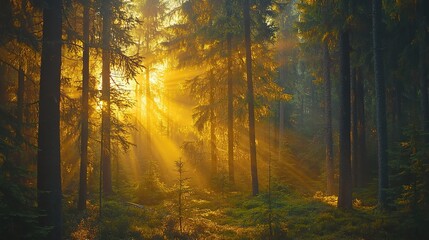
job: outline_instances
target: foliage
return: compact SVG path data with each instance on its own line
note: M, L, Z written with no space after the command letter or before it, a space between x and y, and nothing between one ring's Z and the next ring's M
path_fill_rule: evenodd
M243 34L242 18L239 1L230 1L235 10L228 17L224 1L221 5L211 1L195 2L186 0L180 7L183 14L180 23L170 27L176 39L169 41L169 48L175 51L178 56L178 68L197 67L202 71L195 76L190 76L186 82L186 87L192 96L198 103L194 110L194 121L197 128L202 131L209 123L211 110L215 112L215 123L226 123L226 110L224 106L227 100L226 92L227 84L227 72L226 33L232 34L233 41L232 52L234 87L234 104L236 119L245 119L246 100L246 91L244 80L245 63L242 61L244 54L242 47L244 43ZM276 65L273 60L274 56L272 41L275 35L276 27L270 18L274 18L277 12L272 10L275 3L271 1L256 1L252 12L254 44L253 50L255 58L254 63L255 86L257 117L267 116L269 112L267 102L276 99L289 100L290 96L282 93L283 89L274 82ZM211 94L215 99L210 99Z
M410 239L429 239L429 148L424 130L427 80L428 42L427 0L382 1L384 30L382 36L386 74L388 126L391 158L390 175L393 181L387 194L392 201L388 211L382 212L375 209L377 193L376 159L377 143L375 94L371 32L371 1L291 0L250 0L251 30L256 108L258 151L260 181L262 187L268 177L277 183L267 191L251 198L245 191L249 182L247 137L247 104L244 52L242 0L144 0L140 1L112 0L111 59L111 130L113 160L117 160L117 193L102 199L101 218L97 199L100 149L100 86L99 81L102 44L102 17L100 0L78 1L66 0L64 9L63 46L61 81L61 156L66 239ZM37 128L42 16L40 1L0 0L0 208L0 237L11 239L43 239L49 229L39 227L38 219L42 213L36 211L35 156L37 152ZM338 148L337 119L339 66L338 33L346 24L350 32L351 68L360 71L365 96L363 100L367 141L368 177L373 179L359 189L353 188L354 211L340 211L335 208L337 197L324 195L320 190L324 181L324 143L322 43L327 43L331 58L334 147ZM90 5L90 125L88 179L88 210L81 212L74 210L76 197L81 100L82 36L83 4ZM228 156L228 120L232 120L235 170L235 185L230 184L226 170ZM226 107L228 100L228 60L232 61L233 97L233 119L229 119ZM207 177L211 154L218 160L217 174ZM164 127L163 136L149 128L151 124ZM350 10L345 17L339 6L348 1ZM143 175L147 158L156 166ZM182 155L184 159L172 164L171 159L177 159L175 155ZM25 85L19 80L18 73L23 73ZM141 122L144 113L148 120L145 126ZM149 136L146 141L141 134L145 132ZM269 121L270 127L267 132L265 121Z
M29 173L16 166L7 159L0 156L0 226L0 234L2 238L11 239L43 239L49 230L49 228L42 228L37 224L40 214L35 206L35 201L36 195L33 189L27 184L32 181Z
M168 197L172 197L172 191L165 186L160 180L156 174L152 173L153 174L147 174L145 175L135 191L136 202L145 205L156 205L167 199Z
M34 179L30 172L24 169L18 163L24 161L23 148L18 146L12 130L15 123L13 121L14 117L4 110L3 106L0 106L0 197L0 234L3 238L12 239L42 239L47 233L49 229L39 227L38 220L40 214L35 206L36 193L33 187Z
M428 145L423 143L424 134L413 126L405 131L405 137L404 141L400 142L396 152L392 152L393 157L392 162L393 182L390 193L392 198L396 200L395 205L401 213L409 215L406 225L414 232L416 238L424 238L429 236L426 232L425 227L429 220L428 216L429 210L429 165L427 161L428 157Z

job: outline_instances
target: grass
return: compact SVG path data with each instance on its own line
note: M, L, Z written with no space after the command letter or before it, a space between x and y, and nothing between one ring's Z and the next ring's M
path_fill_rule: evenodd
M125 203L125 199L113 198L104 202L101 226L101 239L269 239L269 219L268 195L265 193L255 197L240 193L232 192L223 196L207 191L195 192L186 199L186 209L184 217L184 225L182 234L178 229L178 219L175 201L165 200L156 205L147 206L142 209ZM300 194L289 189L279 188L273 191L271 212L272 234L272 239L410 239L413 235L415 230L412 219L408 216L404 216L401 212L385 213L378 212L373 208L358 206L354 210L346 211L339 210L325 201L331 201L328 196L325 200L319 194L314 197L304 197ZM72 211L67 213L66 219L76 219L68 222L68 238L73 239L99 239L98 207L90 205L88 211L83 215Z
M297 151L303 146L315 145L314 143L298 134L290 133L282 153L282 161L273 161L273 178L271 197L265 191L255 198L242 191L236 193L232 188L222 192L197 188L189 192L184 200L183 231L179 231L177 192L165 186L157 179L145 178L136 190L132 188L124 189L115 197L104 200L101 222L98 217L99 210L97 204L90 204L86 213L77 213L71 205L65 207L66 221L65 236L69 239L218 239L303 239L324 239L328 240L345 239L357 240L398 239L429 239L429 231L426 227L429 223L429 211L415 212L399 207L389 212L380 212L375 207L377 186L374 182L365 188L354 190L354 210L343 211L336 208L337 196L327 196L317 190L323 188L319 172L314 169L321 169L323 148L318 147L306 152ZM143 208L127 203L129 202L143 204Z

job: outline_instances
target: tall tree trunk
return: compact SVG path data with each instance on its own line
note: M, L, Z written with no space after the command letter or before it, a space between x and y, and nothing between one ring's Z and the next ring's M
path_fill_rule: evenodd
M18 83L16 95L17 97L17 105L15 113L16 115L15 136L15 144L20 150L15 152L13 155L13 164L16 166L23 166L23 161L25 157L25 151L23 143L24 143L24 135L23 131L24 119L24 107L25 85L25 76L24 71L22 68L22 63L20 63L18 70Z
M327 188L327 194L331 195L334 194L334 169L333 156L334 158L333 150L332 127L332 119L331 88L330 65L330 58L329 47L326 39L323 43L323 73L325 84L325 115L326 127L325 131L326 145L326 166Z
M392 78L394 79L393 100L393 121L392 125L393 131L392 142L398 143L401 139L402 131L401 132L402 124L401 108L402 106L402 90L401 81L397 78Z
M312 79L310 77L309 79L309 83L308 83L310 87L310 101L309 114L307 115L312 115L316 116L317 115L316 112L316 93L314 84Z
M233 104L233 88L232 65L232 33L228 31L227 36L227 58L228 56L227 64L228 98L228 157L229 179L230 183L234 184L235 180L234 171L234 132L233 125L234 127ZM226 1L227 14L228 20L231 16L232 11L231 6L231 1Z
M150 174L154 170L153 167L152 156L151 135L151 113L152 105L151 91L150 74L150 63L148 63L145 70L146 78L145 84L146 86L145 99L146 97L146 133L147 139L148 169L147 169ZM148 32L145 37L146 43L146 53L149 54L151 49L150 48L150 36L149 32Z
M252 194L255 196L259 194L258 178L257 169L256 149L255 134L255 127L254 104L254 95L252 73L252 61L250 27L250 11L249 0L244 0L243 10L244 20L244 29L245 39L246 57L247 79L247 97L248 105L249 137L250 153L251 167L252 189Z
M305 100L305 96L303 93L301 96L300 106L301 104L300 109L301 107L300 116L300 124L299 124L302 129L304 127L304 123L305 107L305 103L304 105Z
M53 239L57 240L61 239L62 218L61 209L61 170L60 147L60 107L59 109L60 97L61 61L62 31L62 0L47 0L46 4L43 9L43 28L42 51L39 102L38 152L37 173L38 207L41 213L40 218L40 223L41 227L52 227L45 239Z
M136 145L135 148L135 157L137 165L138 170L142 170L142 168L139 160L141 155L141 130L142 132L141 123L141 117L142 111L141 106L142 88L143 80L140 78L136 78L135 93L135 110L134 123L136 130L135 132L134 130L134 140ZM140 56L140 54L141 38L139 36L137 47L137 55Z
M421 107L421 113L422 129L424 136L424 140L427 144L429 141L429 114L428 91L428 87L426 73L427 75L426 52L427 48L426 37L426 17L424 11L427 11L427 6L425 6L425 0L420 0L418 8L419 8L418 13L419 24L417 36L419 40L418 42L419 46L419 65L418 67L420 87L421 95L420 93L421 101L420 99Z
M151 140L151 106L152 102L150 84L150 66L148 65L145 70L146 76L146 90L145 94L146 102L146 127L147 145L148 165L148 169L147 169L150 174L154 170L153 167L152 157Z
M134 140L136 145L135 148L135 159L137 160L138 166L138 170L142 170L142 168L139 160L141 155L141 130L142 132L141 123L141 101L142 93L141 95L142 80L139 79L141 78L136 78L135 95L136 96L135 103L136 101L135 110L134 123L136 130L134 133Z
M357 111L356 80L357 82L356 75L356 68L352 68L351 70L351 74L350 78L351 82L351 90L350 88L351 94L351 161L352 179L352 183L353 187L357 187L357 177L358 173L359 165L360 164L357 158L358 152L358 145L357 122Z
M86 209L87 189L87 177L88 155L88 108L89 80L90 76L89 65L89 15L90 1L88 0L84 2L83 11L83 57L82 80L82 99L81 122L81 152L80 173L79 192L78 209L82 210Z
M16 145L21 146L24 141L23 132L23 120L24 106L25 86L25 75L21 65L19 66L18 75L18 79L17 100L17 105L16 116L17 120L16 137ZM19 159L16 160L20 161Z
M341 75L340 82L340 119L339 121L340 127L339 146L340 150L339 173L339 185L338 208L345 209L352 209L352 192L351 169L350 154L351 156L350 143L350 58L349 33L347 29L342 29L340 33L340 71ZM348 13L347 8L343 6L343 13ZM343 5L348 5L348 1L343 1Z
M216 126L215 122L214 105L214 88L215 86L214 81L214 77L211 73L209 77L210 79L210 92L209 96L210 112L210 141L211 161L211 177L215 177L217 173L217 168L218 162L217 164L216 143L216 139L215 130Z
M17 123L16 128L16 137L15 135L16 145L21 148L24 141L23 132L24 109L25 85L25 76L23 66L24 60L21 58L24 56L20 56L19 62L18 73L17 103L16 116ZM26 2L27 1L23 0L22 3L19 15L19 21L25 21L24 16L26 9ZM20 29L17 37L17 41L21 43L23 42L23 29ZM19 166L22 162L23 155L21 150L16 160L16 164ZM20 51L22 52L22 48Z
M111 28L111 16L112 12L111 8L111 3L109 0L105 0L102 4L101 9L103 18L102 37L102 130L101 153L102 172L103 186L103 190L104 194L108 195L112 193L112 184L111 161L111 145L110 143L111 139L110 134L111 126L110 93L110 50Z
M356 161L359 163L356 170L357 174L356 177L356 181L357 187L363 187L368 181L369 174L367 173L367 169L369 169L369 165L366 156L366 144L365 121L364 95L364 82L361 68L357 68L356 73L356 108L357 118L356 122L357 132L357 144Z
M282 158L282 152L283 136L284 132L285 112L285 105L283 101L281 99L279 102L279 121L278 140L278 159L281 160Z
M0 105L3 106L10 102L9 101L9 100L7 92L7 87L8 85L6 79L7 79L6 72L7 65L4 62L0 61Z
M385 85L382 52L381 29L381 19L382 9L381 0L373 0L372 4L373 18L373 23L372 27L373 33L373 43L374 65L375 80L376 100L376 113L378 142L378 170L379 184L378 201L379 207L384 208L387 206L387 202L386 191L389 185L388 172L387 142L387 131L386 110L385 89Z

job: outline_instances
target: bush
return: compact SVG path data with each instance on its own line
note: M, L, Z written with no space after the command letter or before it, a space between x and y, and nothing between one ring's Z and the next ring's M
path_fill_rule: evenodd
M171 191L162 183L157 175L153 174L149 174L144 176L143 180L140 182L136 190L136 202L145 205L155 205L159 204L163 201L171 196Z

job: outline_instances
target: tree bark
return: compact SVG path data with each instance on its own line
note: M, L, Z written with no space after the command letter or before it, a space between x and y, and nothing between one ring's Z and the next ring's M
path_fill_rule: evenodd
M326 155L326 167L327 189L327 194L331 195L334 194L334 169L333 156L334 158L333 150L332 127L332 119L331 88L330 65L330 58L329 47L326 39L323 43L323 75L325 83L325 119L326 123L325 127Z
M146 90L145 94L146 102L146 134L147 140L148 168L148 172L152 174L154 169L153 168L152 156L151 135L151 112L152 106L151 108L152 102L151 93L150 72L150 63L148 63L145 70L145 79ZM145 37L146 43L146 53L149 54L150 52L150 36L149 32L148 32Z
M60 95L61 63L62 29L62 0L47 0L43 10L43 33L40 84L39 105L38 149L37 174L38 206L41 214L39 219L41 227L52 227L45 239L53 239L57 240L61 239L62 225L61 200L61 170L60 147L60 107L59 109Z
M81 121L81 151L80 174L79 190L78 209L81 210L86 209L87 189L87 177L88 155L88 102L90 70L89 69L89 15L90 1L88 0L84 2L83 11L83 57L82 80L82 98Z
M101 8L103 20L102 35L102 130L101 153L102 177L103 181L102 184L104 194L108 195L112 193L111 157L111 147L110 143L111 139L110 134L111 126L110 93L110 50L111 28L111 3L109 0L105 0L102 4Z
M233 101L233 88L232 65L232 33L228 32L226 37L227 39L227 72L228 90L227 88L228 94L228 157L229 179L230 183L234 184L235 180L234 171L234 130ZM232 10L231 7L231 1L226 1L227 18L230 19Z
M21 147L24 141L23 132L24 117L23 119L24 107L25 86L25 76L24 71L20 65L18 72L18 79L17 100L17 105L16 116L17 120L16 135L16 144ZM17 159L17 161L22 161L19 159Z
M374 68L375 78L376 102L376 113L378 142L377 140L378 148L378 173L379 181L378 185L379 189L378 194L378 203L380 208L384 208L387 207L387 200L386 191L389 185L388 172L387 142L386 100L385 99L385 85L383 65L381 33L381 19L382 9L381 0L373 0L372 5L373 17L372 15L373 41Z
M419 26L417 29L419 30L417 36L419 40L418 42L419 48L419 63L418 67L420 87L421 95L420 93L421 116L423 137L425 143L429 143L429 113L428 92L427 76L426 54L427 45L426 40L426 17L423 11L427 11L427 6L425 6L424 0L420 0L419 3L418 17L419 21Z
M358 171L360 162L359 161L357 157L358 153L358 135L357 130L358 132L357 125L357 107L356 84L357 81L356 76L356 68L352 68L351 71L351 78L350 76L351 83L351 87L350 92L351 90L351 159L352 181L352 186L355 187L357 186Z
M217 166L218 168L216 149L216 137L215 130L216 126L215 122L214 103L214 88L215 86L214 81L214 77L211 73L209 77L210 85L209 101L210 109L210 141L211 161L211 177L215 177L217 173Z
M136 111L135 120L136 132L134 137L135 139L136 144L135 153L135 158L137 161L138 171L139 169L142 173L144 169L140 160L141 159L142 147L142 129L143 131L141 119L142 119L142 109L143 83L143 79L139 78L136 79L137 82L135 91L136 101ZM140 47L142 44L139 37L137 48L137 54L140 55Z
M302 129L304 127L304 123L305 107L305 95L303 94L301 94L300 105L300 124L299 124Z
M366 158L366 141L365 118L364 95L364 81L362 76L362 72L361 68L357 68L356 73L356 108L357 118L356 122L357 132L357 146L356 159L358 163L356 171L357 173L356 177L356 181L357 187L363 187L368 181L369 174L366 170L370 167Z
M401 82L402 81L397 78L392 78L394 79L393 100L393 121L392 125L393 131L392 142L397 142L401 141L402 135L402 130L401 132L402 124L402 118L401 114L402 110L401 111L402 105L402 86Z
M149 65L148 65L145 70L146 76L146 82L145 80L146 86L146 90L145 94L146 102L146 129L147 145L148 165L148 169L147 169L150 174L154 170L153 167L152 158L151 137L151 106L152 102L150 84L150 72Z
M257 169L256 149L255 132L255 127L254 104L254 95L252 73L252 58L251 47L250 24L250 11L249 0L245 0L243 5L244 25L246 56L247 80L247 98L248 104L249 138L251 167L252 189L252 193L254 197L259 194L258 178Z
M281 160L282 158L282 154L283 140L285 125L284 127L285 117L285 105L283 101L281 99L279 102L279 121L278 140L278 159Z
M350 49L349 42L349 34L347 29L342 29L340 33L340 71L341 75L340 84L340 122L339 120L340 127L339 146L340 150L339 173L339 185L338 208L345 209L352 209L352 191L351 170L350 153L351 155L350 144L350 58L349 53Z

